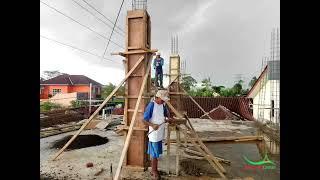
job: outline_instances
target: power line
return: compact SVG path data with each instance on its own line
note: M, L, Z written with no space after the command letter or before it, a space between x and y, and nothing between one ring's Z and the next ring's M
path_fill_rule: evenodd
M72 45L67 44L53 39L47 37L42 35L39 36L41 37L48 40L55 42L62 45L67 46L74 49L90 54L97 57L102 58L109 61L116 63L122 64L122 63L106 58L100 56L91 52L81 49Z
M93 6L86 1L85 0L81 0L84 2L98 13L108 20L108 21L114 25L115 25L115 23L100 12ZM125 33L125 31L121 28L118 26L116 26L119 30Z
M107 37L93 30L89 27L80 23L80 22L67 15L53 7L41 1L39 1L48 7L54 10L59 13L75 22L91 31L97 34L102 37L102 38L107 39ZM119 47L124 49L125 48L120 45L110 40L111 42Z
M108 24L104 21L91 12L86 8L81 5L81 4L74 0L71 0L83 9L89 13L97 19L106 25L110 28L112 29L112 26ZM119 32L120 31L116 31L115 29L115 33L116 32L123 37L124 37L124 34Z
M103 58L105 54L110 42L111 38L113 34L114 29L116 25L118 18L122 8L124 0L122 0L122 2L119 10L117 15L116 20L111 33L106 47L102 56Z

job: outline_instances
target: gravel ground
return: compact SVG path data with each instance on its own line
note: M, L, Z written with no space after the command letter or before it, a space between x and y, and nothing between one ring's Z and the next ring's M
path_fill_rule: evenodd
M73 150L63 152L57 160L53 161L50 160L53 156L58 150L56 149L50 149L53 142L67 135L72 135L76 132L70 132L49 137L40 139L40 173L44 177L54 177L58 179L104 179L109 176L111 162L113 167L113 171L116 169L119 159L122 147L124 142L123 137L118 135L112 131L88 130L81 133L82 134L94 134L99 135L103 137L108 137L109 141L108 143L102 145ZM86 163L93 162L93 167L87 168ZM100 175L96 176L94 175L103 168L104 170Z

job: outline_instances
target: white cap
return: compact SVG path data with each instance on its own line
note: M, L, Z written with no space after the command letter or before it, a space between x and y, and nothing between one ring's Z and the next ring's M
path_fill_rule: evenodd
M155 54L160 56L162 54L159 52L155 52L157 53Z
M168 92L165 90L158 90L156 94L156 97L158 97L162 99L163 101L167 101L170 100L168 96Z

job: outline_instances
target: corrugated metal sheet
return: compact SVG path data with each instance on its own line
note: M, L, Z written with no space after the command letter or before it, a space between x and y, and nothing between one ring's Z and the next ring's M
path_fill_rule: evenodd
M206 112L208 112L214 108L219 107L217 106L221 105L225 107L231 111L236 113L242 117L248 120L254 120L252 114L250 113L249 104L250 100L249 98L241 97L193 97ZM188 97L183 97L182 100L182 109L187 112L188 116L191 118L198 118L204 114Z

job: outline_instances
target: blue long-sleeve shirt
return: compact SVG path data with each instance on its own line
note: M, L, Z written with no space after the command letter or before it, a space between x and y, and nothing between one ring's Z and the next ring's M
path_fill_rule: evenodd
M152 117L154 105L155 102L153 101L151 101L147 106L144 113L144 119L145 121L149 121ZM168 109L166 105L164 105L164 116L166 117L170 117L170 114Z
M153 62L153 65L154 69L158 68L162 68L162 67L164 63L164 60L161 56L159 59L155 58Z

